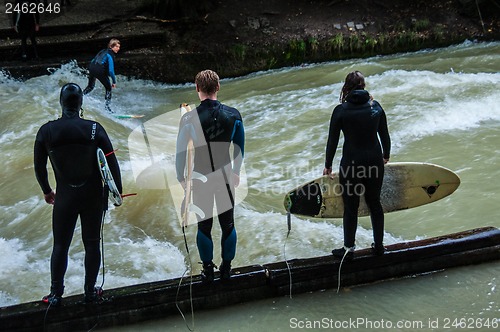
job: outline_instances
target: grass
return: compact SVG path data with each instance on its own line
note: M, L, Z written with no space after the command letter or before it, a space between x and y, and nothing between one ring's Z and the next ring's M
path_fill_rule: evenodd
M247 46L242 44L236 44L231 47L231 52L236 60L240 61L244 61L247 51Z
M311 36L303 39L295 39L281 45L276 45L265 52L258 52L247 46L239 44L234 45L230 50L232 57L239 62L259 58L264 61L263 65L270 69L284 66L295 65L313 61L329 61L354 57L365 57L386 54L392 54L399 51L414 50L424 47L432 47L446 39L447 30L441 25L432 25L428 19L412 20L411 26L407 26L400 21L389 31L382 32L375 35L364 31L340 32L327 39L320 39Z

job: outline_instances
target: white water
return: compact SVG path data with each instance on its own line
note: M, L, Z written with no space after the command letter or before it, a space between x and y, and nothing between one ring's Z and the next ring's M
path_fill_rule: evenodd
M240 110L244 120L247 139L245 164L247 175L248 195L236 210L238 249L234 266L268 263L284 259L283 245L286 234L286 220L282 203L284 193L299 184L319 175L322 171L329 119L346 73L357 68L367 75L367 88L386 110L393 142L392 161L422 161L436 163L455 170L463 181L456 193L436 203L386 215L386 243L425 238L486 226L500 227L497 210L500 198L498 181L500 110L498 87L500 83L500 43L465 44L454 47L409 54L345 61L264 72L222 82L220 100ZM77 64L70 63L48 75L22 82L0 75L0 142L3 166L0 172L0 306L38 300L48 292L50 283L49 262L51 247L51 209L44 201L33 173L32 152L35 133L42 124L59 116L58 96L60 87L71 80L85 87L86 79ZM103 113L103 90L100 86L84 101L85 117L97 120L106 128L118 152L126 192L138 192L137 196L125 199L124 206L109 211L104 231L106 272L104 289L181 276L186 269L187 261L182 235L168 190L145 189L135 183L128 145L129 134L138 126L176 109L181 102L197 103L193 84L170 85L140 80L128 80L120 75L113 99L113 107L116 113L145 114L145 118L120 120ZM338 294L334 290L265 301L196 314L197 330L250 330L259 327L282 331L291 330L290 317L306 319L361 317L428 321L436 317L500 317L499 297L497 288L500 265L496 262L450 270L434 275L360 287ZM331 249L342 244L341 220L308 220L293 218L293 228L285 250L288 259L328 255ZM81 294L83 281L83 256L79 228L73 240L66 282L66 295ZM186 329L180 317L172 317L162 322L148 323L141 326L141 330ZM372 242L369 218L361 218L357 235L357 247L367 247ZM195 226L187 234L195 273L199 272L194 236ZM214 242L218 244L219 230L214 227ZM340 149L334 163L338 165Z

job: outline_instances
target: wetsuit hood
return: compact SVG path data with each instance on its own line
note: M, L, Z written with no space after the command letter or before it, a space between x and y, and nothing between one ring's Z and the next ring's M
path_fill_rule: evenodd
M364 90L354 90L349 93L349 94L346 99L346 101L354 104L363 104L369 101L370 100L370 96L368 91Z
M60 96L60 104L65 115L72 116L71 112L72 113L78 114L82 104L83 100L83 93L81 88L77 84L73 83L69 83L64 85L61 89Z

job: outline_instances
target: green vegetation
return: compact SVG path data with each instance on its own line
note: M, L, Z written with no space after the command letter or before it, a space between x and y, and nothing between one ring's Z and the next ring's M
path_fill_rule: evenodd
M237 76L260 70L265 70L316 62L332 61L350 58L374 56L442 46L451 39L459 41L463 39L460 33L449 32L443 25L433 24L427 18L399 21L391 26L380 26L374 30L383 31L376 34L370 33L370 26L364 30L340 30L334 35L323 38L316 36L310 36L268 44L262 47L256 47L252 44L246 44L239 41L226 49L224 55L219 54L215 55L210 52L214 56L210 59L204 59L223 75ZM167 19L174 17L179 18L200 18L202 12L206 12L215 0L194 0L190 1L178 0L141 0L156 17ZM194 62L192 65L197 68L198 64Z
M289 43L287 50L285 53L285 59L286 61L290 61L293 63L301 62L305 59L306 51L306 42L303 40L291 40Z
M443 40L444 38L445 33L444 28L443 26L439 24L440 25L435 25L432 31L432 32L434 36L434 40L439 41Z
M236 44L231 47L231 52L236 60L244 62L243 61L245 60L245 56L247 51L247 46L242 44Z
M310 37L308 41L309 46L312 54L316 54L318 50L319 46L319 42L316 38Z
M415 31L420 32L427 30L430 26L430 22L428 19L424 19L422 20L416 20L413 24Z
M309 37L305 40L295 39L282 46L275 45L271 51L265 54L253 54L254 57L265 56L268 69L282 66L295 65L308 62L321 61L328 61L353 57L363 57L394 53L399 51L416 50L425 47L434 47L445 39L446 32L442 25L437 25L432 27L428 19L412 20L408 26L401 22L397 23L392 30L374 35L361 31L338 33L333 37L323 40L313 37ZM249 56L245 51L232 52ZM461 36L455 36L457 40Z
M267 67L268 71L270 69L276 68L274 67L276 66L278 62L276 58L272 57L267 61Z
M233 45L226 50L226 56L218 56L214 58L214 65L223 70L237 70L240 74L244 74L246 70L255 71L257 67L264 69L269 69L306 63L328 61L357 57L366 57L420 49L426 47L435 47L450 39L449 32L441 25L433 25L428 18L400 20L388 27L380 25L375 29L382 32L373 35L366 30L340 30L334 35L323 39L317 36L310 36L274 44L261 48L239 43ZM158 18L165 19L199 19L211 11L218 2L217 0L140 0L143 4L143 8ZM452 39L460 40L460 34L451 36Z
M341 54L345 47L344 36L342 33L338 33L340 34L335 35L335 37L329 40L328 41L330 51L332 54L336 51L338 51L338 54Z

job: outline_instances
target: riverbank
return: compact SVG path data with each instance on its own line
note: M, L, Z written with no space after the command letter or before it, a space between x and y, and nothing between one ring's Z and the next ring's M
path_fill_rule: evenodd
M331 255L331 249L342 246L342 220L314 220L292 218L292 229L288 237L283 201L284 191L321 174L328 123L346 72L358 67L367 73L370 92L382 102L389 116L394 150L393 161L421 161L437 163L458 172L463 182L459 190L447 199L421 207L386 215L384 239L387 245L448 234L489 225L500 228L496 203L500 200L499 184L490 179L500 176L498 155L500 114L496 88L500 81L500 44L496 43L467 43L461 46L402 55L351 60L268 72L224 81L220 97L242 110L248 135L245 163L249 193L236 211L238 246L234 267L270 264L281 261ZM123 206L109 210L104 227L105 274L99 276L107 295L111 289L181 277L190 263L193 273L198 274L201 268L196 246L196 227L187 227L189 257L169 190L145 189L136 180L136 167L148 167L149 153L140 151L128 142L132 130L137 128L136 143L146 139L159 166L171 167L176 122L164 125L165 112L176 111L180 102L196 103L197 97L192 85L171 85L120 78L113 101L118 113L145 114L145 118L119 120L103 111L103 89L99 86L85 101L85 118L98 121L104 125L119 153L125 192L139 194L126 200ZM206 331L228 330L242 332L291 330L288 323L291 317L320 320L324 317L364 317L372 321L427 320L445 317L478 317L491 322L499 316L498 279L500 263L491 263L448 269L440 273L342 289L338 295L335 289L280 297L217 309L195 311L195 325ZM51 75L22 82L3 78L0 88L3 136L0 141L4 164L2 168L1 233L0 245L2 278L0 296L3 306L29 302L40 302L50 286L51 208L44 202L33 174L33 141L38 125L59 117L58 86L70 80L84 85L87 79L73 66L67 66ZM83 279L83 246L78 227L73 240L66 282L66 297L81 295ZM161 322L130 326L112 331L186 331L181 314L176 313ZM369 219L360 219L357 240L358 249L370 248L372 233ZM184 311L187 321L191 322L190 311ZM213 235L221 235L217 224ZM135 166L132 160L146 161ZM166 182L158 181L151 185L160 186ZM216 239L216 255L220 245Z
M135 285L107 290L98 306L82 303L82 294L64 298L61 307L56 309L49 309L38 301L0 308L0 323L9 331L21 331L25 332L47 330L55 332L73 330L89 331L98 326L100 329L135 324L150 320L164 319L169 316L196 311L232 306L247 302L296 295L308 292L316 292L328 289L343 288L413 276L426 275L447 269L495 261L500 258L500 230L494 227L486 227L418 241L398 243L387 247L387 252L382 256L374 256L369 249L357 250L354 260L344 263L342 279L339 280L340 261L331 255L306 259L297 259L269 264L247 266L233 270L234 274L229 281L223 281L218 278L210 285L204 283L198 274L192 278L179 278Z
M44 13L41 18L41 27L38 38L39 58L20 62L20 42L10 25L10 15L4 14L0 21L0 56L3 70L18 78L26 78L47 74L48 70L75 59L82 68L113 36L122 40L122 49L117 58L117 73L125 76L171 83L191 82L197 71L207 68L215 69L223 77L235 77L258 71L290 66L359 57L365 57L447 46L469 40L500 40L498 11L494 11L496 2L482 0L479 8L466 6L467 0L437 2L392 0L388 1L371 0L359 1L339 0L317 1L299 0L295 1L277 0L247 2L243 0L223 0L206 15L198 19L160 20L143 11L139 0L119 0L104 2L96 0L73 0L71 6L63 6L59 13Z

